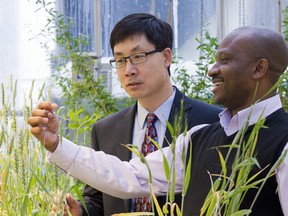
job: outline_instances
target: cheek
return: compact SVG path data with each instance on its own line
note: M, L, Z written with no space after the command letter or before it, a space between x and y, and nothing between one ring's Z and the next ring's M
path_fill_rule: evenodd
M117 75L118 79L122 86L123 86L124 82L124 78L125 76L124 72L117 72Z
M149 76L145 77L148 79L150 79L150 82L158 85L162 83L167 81L167 79L170 79L168 75L168 74L167 70L161 69L158 68L158 70L154 70L153 72L151 71Z
M123 79L124 73L124 72L116 70L118 71L116 71L118 79Z

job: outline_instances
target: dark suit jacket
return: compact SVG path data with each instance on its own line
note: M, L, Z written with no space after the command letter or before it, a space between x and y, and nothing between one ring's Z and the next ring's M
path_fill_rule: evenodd
M93 126L91 135L92 139L92 149L103 151L108 154L114 155L124 161L129 161L131 157L131 152L119 144L131 144L132 142L133 131L135 115L137 108L137 103L135 105L120 111L97 122ZM181 100L184 99L183 108L184 112L183 113L187 122L188 129L196 125L215 122L219 120L218 114L223 110L216 106L209 105L205 103L196 100L190 99L182 94L177 88L176 93L168 120L172 125L175 117L179 117L178 114L181 108ZM112 214L130 211L130 200L125 200L113 197L103 193L87 185L86 186L83 193L84 200L90 216L111 216ZM164 139L163 147L168 145L167 140L171 143L172 139L171 136L167 128L165 136L168 139ZM160 197L159 202L161 208L165 202L165 197ZM182 125L184 130L185 123L183 121ZM180 195L177 199L181 200ZM85 211L82 206L83 212ZM86 212L84 215L88 215Z

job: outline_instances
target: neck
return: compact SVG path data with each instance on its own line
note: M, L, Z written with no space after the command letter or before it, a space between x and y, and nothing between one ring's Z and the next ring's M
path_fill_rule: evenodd
M155 93L150 96L151 97L138 99L139 103L147 110L150 112L153 112L164 102L173 94L173 87L172 85L166 86L166 87L161 89L161 92Z
M277 94L272 93L271 94L260 97L255 96L257 97L256 98L252 100L252 98L250 102L246 104L241 107L235 108L228 108L230 111L232 116L236 115L239 111L243 110L250 107L255 104L267 99L272 97L276 95Z

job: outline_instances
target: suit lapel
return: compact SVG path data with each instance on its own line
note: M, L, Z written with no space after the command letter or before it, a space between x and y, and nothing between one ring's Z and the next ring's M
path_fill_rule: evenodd
M131 144L132 142L135 114L137 109L137 105L134 105L124 113L123 114L120 119L115 126L116 128L116 134L112 135L118 139L116 140L120 140L121 143L118 142L118 145L116 145L116 155L122 160L129 161L131 158L131 153L128 149L121 145L122 144Z
M187 102L187 99L184 94L182 94L174 85L174 87L176 90L175 96L171 109L168 121L173 126L175 118L176 117L178 117L181 109L181 104L183 99L184 100L183 107L183 114L185 114L187 109L191 109L189 108L193 105L192 104ZM169 131L168 127L166 128L165 137L163 143L163 147L165 147L169 145L172 141L172 137Z
M116 147L116 156L123 161L129 161L131 158L131 153L128 149L121 145L122 144L131 144L132 142L133 131L134 127L135 115L137 108L137 104L135 104L135 105L128 109L127 112L123 113L120 120L117 123L115 127L116 127L116 134L112 136L117 138L118 141L119 139L121 143L119 143ZM131 200L127 199L129 200L124 200L124 202L125 208L127 212L130 211ZM123 131L123 128L125 128L125 131Z

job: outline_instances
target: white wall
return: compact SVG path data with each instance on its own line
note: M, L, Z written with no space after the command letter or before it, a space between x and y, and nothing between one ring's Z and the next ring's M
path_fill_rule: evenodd
M40 6L35 4L35 1L21 0L0 0L0 27L1 31L0 38L0 82L7 84L10 76L12 75L14 80L17 79L18 84L17 99L16 107L20 109L22 108L24 101L23 94L28 95L33 78L35 81L35 96L43 82L50 76L50 70L45 51L40 44L40 38L32 39L35 35L40 34L40 31L47 22L46 12L42 11L35 12Z

